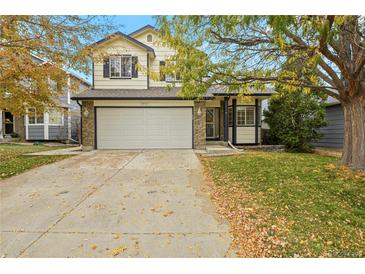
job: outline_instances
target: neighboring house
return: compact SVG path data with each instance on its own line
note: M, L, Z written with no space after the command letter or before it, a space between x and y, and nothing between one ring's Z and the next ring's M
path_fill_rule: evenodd
M57 107L50 108L46 111L40 113L35 109L31 107L27 109L27 114L23 116L15 116L10 112L0 108L0 119L1 123L0 132L0 139L8 139L12 137L17 137L27 141L76 141L78 138L80 126L80 108L78 104L70 99L71 95L70 87L64 93L64 94L54 99ZM66 72L69 78L69 87L71 86L73 81L76 81L80 83L79 93L86 89L90 88L90 84L78 76L70 72ZM35 64L41 64L46 62L33 54L32 58Z
M341 148L343 147L344 133L344 117L342 108L340 102L330 96L327 100L326 113L327 126L320 129L320 131L324 136L313 145L321 147L326 147Z
M185 99L179 96L180 86L178 79L170 75L160 75L160 67L165 65L168 57L174 54L173 50L163 45L159 39L158 33L152 26L148 25L128 35L118 32L103 39L93 45L103 54L104 60L94 58L93 67L93 84L91 89L72 97L72 99L82 103L82 143L85 150L90 149L179 148L189 148L204 149L208 140L222 141L226 142L230 141L234 144L260 144L261 101L271 96L271 91L261 92L253 92L243 98L234 92L229 92L222 86L215 86L209 89L207 93L201 100ZM152 71L161 76L159 80L150 78L144 71ZM166 88L170 82L175 82L175 88ZM138 70L139 67L147 68Z

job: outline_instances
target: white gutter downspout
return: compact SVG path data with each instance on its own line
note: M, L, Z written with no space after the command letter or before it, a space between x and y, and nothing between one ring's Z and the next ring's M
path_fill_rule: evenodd
M49 140L49 115L48 111L44 111L44 138L45 140Z
M29 122L28 115L28 109L26 109L26 113L24 117L25 133L25 138L27 141L29 136L28 129L29 131L28 126Z
M241 150L237 148L228 140L228 145L231 147L235 150Z
M70 107L71 101L70 97L71 93L70 91L71 87L71 78L69 72L68 74L67 91L67 99L68 107L67 111L68 131L67 129L68 133L67 138L72 141L71 136L72 127L71 122L71 105Z

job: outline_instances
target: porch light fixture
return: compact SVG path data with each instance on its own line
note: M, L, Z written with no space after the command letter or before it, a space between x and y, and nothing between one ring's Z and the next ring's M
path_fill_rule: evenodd
M88 117L89 113L87 109L86 108L83 112L84 116L87 117Z
M202 113L201 108L202 107L199 107L197 113L200 117Z

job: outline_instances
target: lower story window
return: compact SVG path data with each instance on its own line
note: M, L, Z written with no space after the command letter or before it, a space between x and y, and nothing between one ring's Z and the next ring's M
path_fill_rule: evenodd
M48 110L49 120L49 124L56 125L62 125L63 123L63 114L61 109L53 108Z
M28 124L42 124L44 123L44 119L43 114L42 112L38 113L37 113L35 108L28 108Z
M237 126L254 126L255 124L255 106L237 106Z

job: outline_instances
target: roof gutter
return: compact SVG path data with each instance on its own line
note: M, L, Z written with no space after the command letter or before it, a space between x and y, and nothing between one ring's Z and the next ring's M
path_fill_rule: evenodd
M249 94L243 94L243 96L270 96L274 94L275 93L253 93ZM213 93L214 96L236 96L240 94L241 93Z
M191 98L173 97L71 97L72 100L117 100L196 100L199 98ZM214 97L203 97L202 100L210 100L214 99Z

